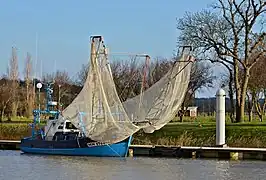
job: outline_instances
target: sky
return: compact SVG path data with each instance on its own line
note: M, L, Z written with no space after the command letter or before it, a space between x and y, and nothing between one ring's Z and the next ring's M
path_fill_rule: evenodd
M50 0L43 1L29 0L24 1L18 0L1 0L0 5L0 74L6 73L8 62L11 56L11 47L17 47L20 75L22 77L25 63L26 53L29 52L32 56L33 61L38 60L37 67L38 75L55 71L55 69L66 70L72 78L76 76L82 65L88 62L89 54L89 37L92 35L102 35L111 52L147 53L152 57L163 57L168 58L172 56L176 46L176 39L178 35L176 28L176 18L181 18L186 11L195 12L207 7L214 0L170 0L166 1L156 0L139 0L129 1L115 0L111 1L103 0L99 1L83 0L76 1L72 0L58 0L54 1ZM207 97L214 96L216 89L210 89L198 93L197 97Z

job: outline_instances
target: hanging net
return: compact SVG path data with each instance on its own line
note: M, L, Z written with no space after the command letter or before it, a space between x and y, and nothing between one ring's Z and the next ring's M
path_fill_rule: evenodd
M190 76L190 72L192 63L188 62L192 61L191 56L183 55L177 63L169 70L167 74L156 83L147 90L134 98L130 99L123 103L125 109L128 115L132 116L132 121L140 127L142 127L146 133L151 133L161 128L165 125L170 121L171 121L179 109L186 93L188 87Z
M122 141L143 128L145 132L150 133L161 128L171 120L179 108L184 98L189 83L191 66L189 55L182 55L179 61L174 64L167 74L156 83L145 91L134 97L123 102L119 98L113 78L109 62L108 63L106 49L103 42L102 37L93 37L91 45L91 53L89 69L86 81L82 90L74 100L67 108L63 110L58 122L69 120L87 137L95 141L109 143L114 143Z

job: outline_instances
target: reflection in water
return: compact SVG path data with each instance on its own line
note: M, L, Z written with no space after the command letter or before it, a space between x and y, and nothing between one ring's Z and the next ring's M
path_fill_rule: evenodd
M226 161L191 159L176 159L154 158L108 158L86 157L54 156L34 155L22 154L18 151L0 151L0 180L19 180L23 179L32 180L73 180L77 179L80 180L84 179L89 180L102 180L106 179L111 180L150 180L168 180L172 179L183 180L199 180L203 179L228 180L239 179L243 180L256 179L265 179L266 171L265 172L266 164L261 161Z

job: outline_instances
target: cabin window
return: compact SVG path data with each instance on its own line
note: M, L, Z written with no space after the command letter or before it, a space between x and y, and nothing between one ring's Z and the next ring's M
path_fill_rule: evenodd
M59 129L63 129L63 125L61 125L57 128Z
M70 122L66 122L66 129L78 129Z

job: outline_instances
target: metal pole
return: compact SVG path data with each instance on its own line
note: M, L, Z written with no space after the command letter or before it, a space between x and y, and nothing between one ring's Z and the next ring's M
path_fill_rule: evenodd
M38 97L39 101L38 99L39 103L39 110L38 114L39 114L38 120L40 123L40 119L41 107L41 99L40 101L41 97L40 99L40 94L42 86L42 84L40 83L37 84L38 92Z
M38 121L40 124L41 111L41 104L40 91L41 88L39 88L39 96L38 94L39 98L39 114Z
M61 85L59 83L59 93L58 91L59 95L58 94L59 98L58 96L58 103L60 107L60 103L61 97L60 98L61 94Z
M216 93L216 145L218 146L222 146L222 147L226 146L225 141L225 91L223 89L219 89Z
M39 87L38 93L39 105L39 111L41 110L41 106L40 103L41 105L40 94L40 89Z

